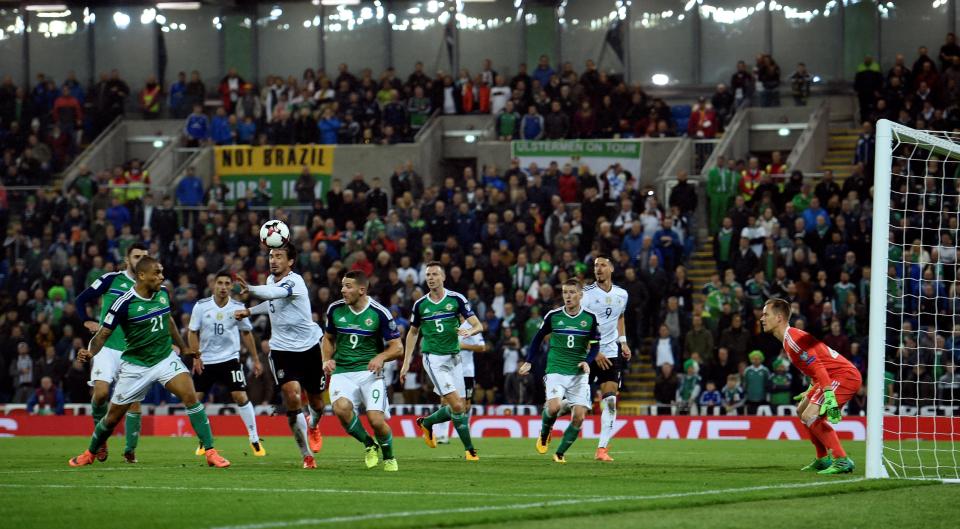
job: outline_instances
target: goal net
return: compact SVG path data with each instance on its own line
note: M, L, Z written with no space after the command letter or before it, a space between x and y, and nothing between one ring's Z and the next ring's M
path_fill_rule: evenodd
M874 176L869 335L866 475L871 478L888 477L960 480L960 375L953 366L960 360L960 281L957 256L960 215L960 134L916 130L882 119L877 125Z

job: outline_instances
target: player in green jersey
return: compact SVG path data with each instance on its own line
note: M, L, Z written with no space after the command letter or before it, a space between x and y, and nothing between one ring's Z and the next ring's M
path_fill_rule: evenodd
M383 451L384 471L398 471L398 465L393 453L392 432L384 417L388 404L383 369L385 363L399 358L403 355L399 330L389 310L367 296L368 279L362 271L350 271L343 277L341 292L343 298L331 304L326 312L326 328L321 344L324 372L330 376L330 397L334 412L347 432L365 446L365 463L367 468L374 468L379 462L378 449ZM376 437L375 441L364 429L357 412L362 405L365 411Z
M198 356L198 352L185 343L171 314L170 296L162 286L163 279L162 266L155 258L144 256L135 267L136 281L134 288L117 298L104 318L103 325L91 341L88 349L81 349L78 354L80 361L87 361L99 354L115 328L121 328L126 338L126 345L120 365L117 384L107 413L97 425L87 450L69 461L70 466L81 466L93 464L98 449L109 437L131 405L141 400L157 380L182 401L194 430L204 444L208 465L224 468L231 464L214 449L210 425L202 404L198 402L191 376L180 358L173 350L174 342L184 356Z
M423 339L421 346L424 366L437 394L441 396L441 408L428 417L416 419L427 445L434 449L437 444L431 428L435 424L452 421L465 448L465 456L467 461L478 461L479 458L470 438L469 419L464 398L465 386L460 355L460 337L468 337L482 332L483 327L464 296L444 288L445 272L441 263L434 261L426 265L426 282L430 292L414 303L409 331L407 335L404 362L400 373L401 381L408 372L413 352L421 335ZM470 322L470 329L458 329L463 321Z
M133 288L135 281L135 268L140 259L148 254L147 247L142 243L137 242L129 246L126 251L125 270L104 274L78 295L76 301L77 312L84 321L84 326L93 334L97 333L110 307L117 298ZM93 387L91 403L94 428L107 412L110 394L110 387L116 378L125 346L125 339L122 330L118 329L111 334L103 349L95 358L91 369L89 385ZM137 463L135 452L140 435L141 415L140 402L134 402L125 417L125 439L124 460L129 463ZM99 297L102 303L99 320L90 317L87 306L93 302ZM108 458L107 443L103 443L96 455L98 460L102 462Z
M546 454L550 443L552 430L564 400L572 407L572 420L564 432L563 439L553 458L556 463L566 464L565 453L579 436L582 423L591 403L589 380L590 364L598 354L600 335L597 317L581 307L582 287L577 279L569 279L562 284L563 307L548 312L528 349L526 359L518 369L518 374L524 376L529 373L540 352L543 340L550 336L545 376L546 396L547 400L543 410L541 431L536 443L537 453Z

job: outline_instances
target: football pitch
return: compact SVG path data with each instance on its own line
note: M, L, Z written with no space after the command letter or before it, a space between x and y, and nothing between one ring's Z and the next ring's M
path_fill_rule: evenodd
M244 438L218 438L218 450L234 464L227 470L209 468L195 455L193 438L145 437L140 443L137 466L122 462L122 438L112 437L109 461L78 469L68 468L67 459L83 451L88 439L77 437L0 438L0 518L4 527L91 528L264 529L294 527L418 528L433 527L549 528L686 527L808 527L827 525L845 529L887 527L956 528L960 522L960 486L918 481L863 479L864 443L845 443L859 467L853 475L827 477L797 470L812 459L812 446L804 441L614 440L610 453L617 461L604 464L591 459L596 440L579 440L567 454L568 464L560 465L534 451L532 439L477 439L481 461L467 463L458 440L431 450L416 439L395 439L399 473L364 469L361 445L349 437L327 438L314 470L301 470L299 454L290 438L265 438L266 458L254 458Z

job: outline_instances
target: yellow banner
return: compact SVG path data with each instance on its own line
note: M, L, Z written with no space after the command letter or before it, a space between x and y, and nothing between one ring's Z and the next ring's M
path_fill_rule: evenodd
M333 155L335 147L327 145L292 145L288 146L215 146L215 171L222 176L237 175L298 174L306 166L311 173L331 175L333 171Z

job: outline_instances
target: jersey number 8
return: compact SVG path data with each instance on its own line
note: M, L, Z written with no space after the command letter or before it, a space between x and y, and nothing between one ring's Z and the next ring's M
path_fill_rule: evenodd
M568 335L567 340L567 347L571 348L575 346L575 336L572 335Z

